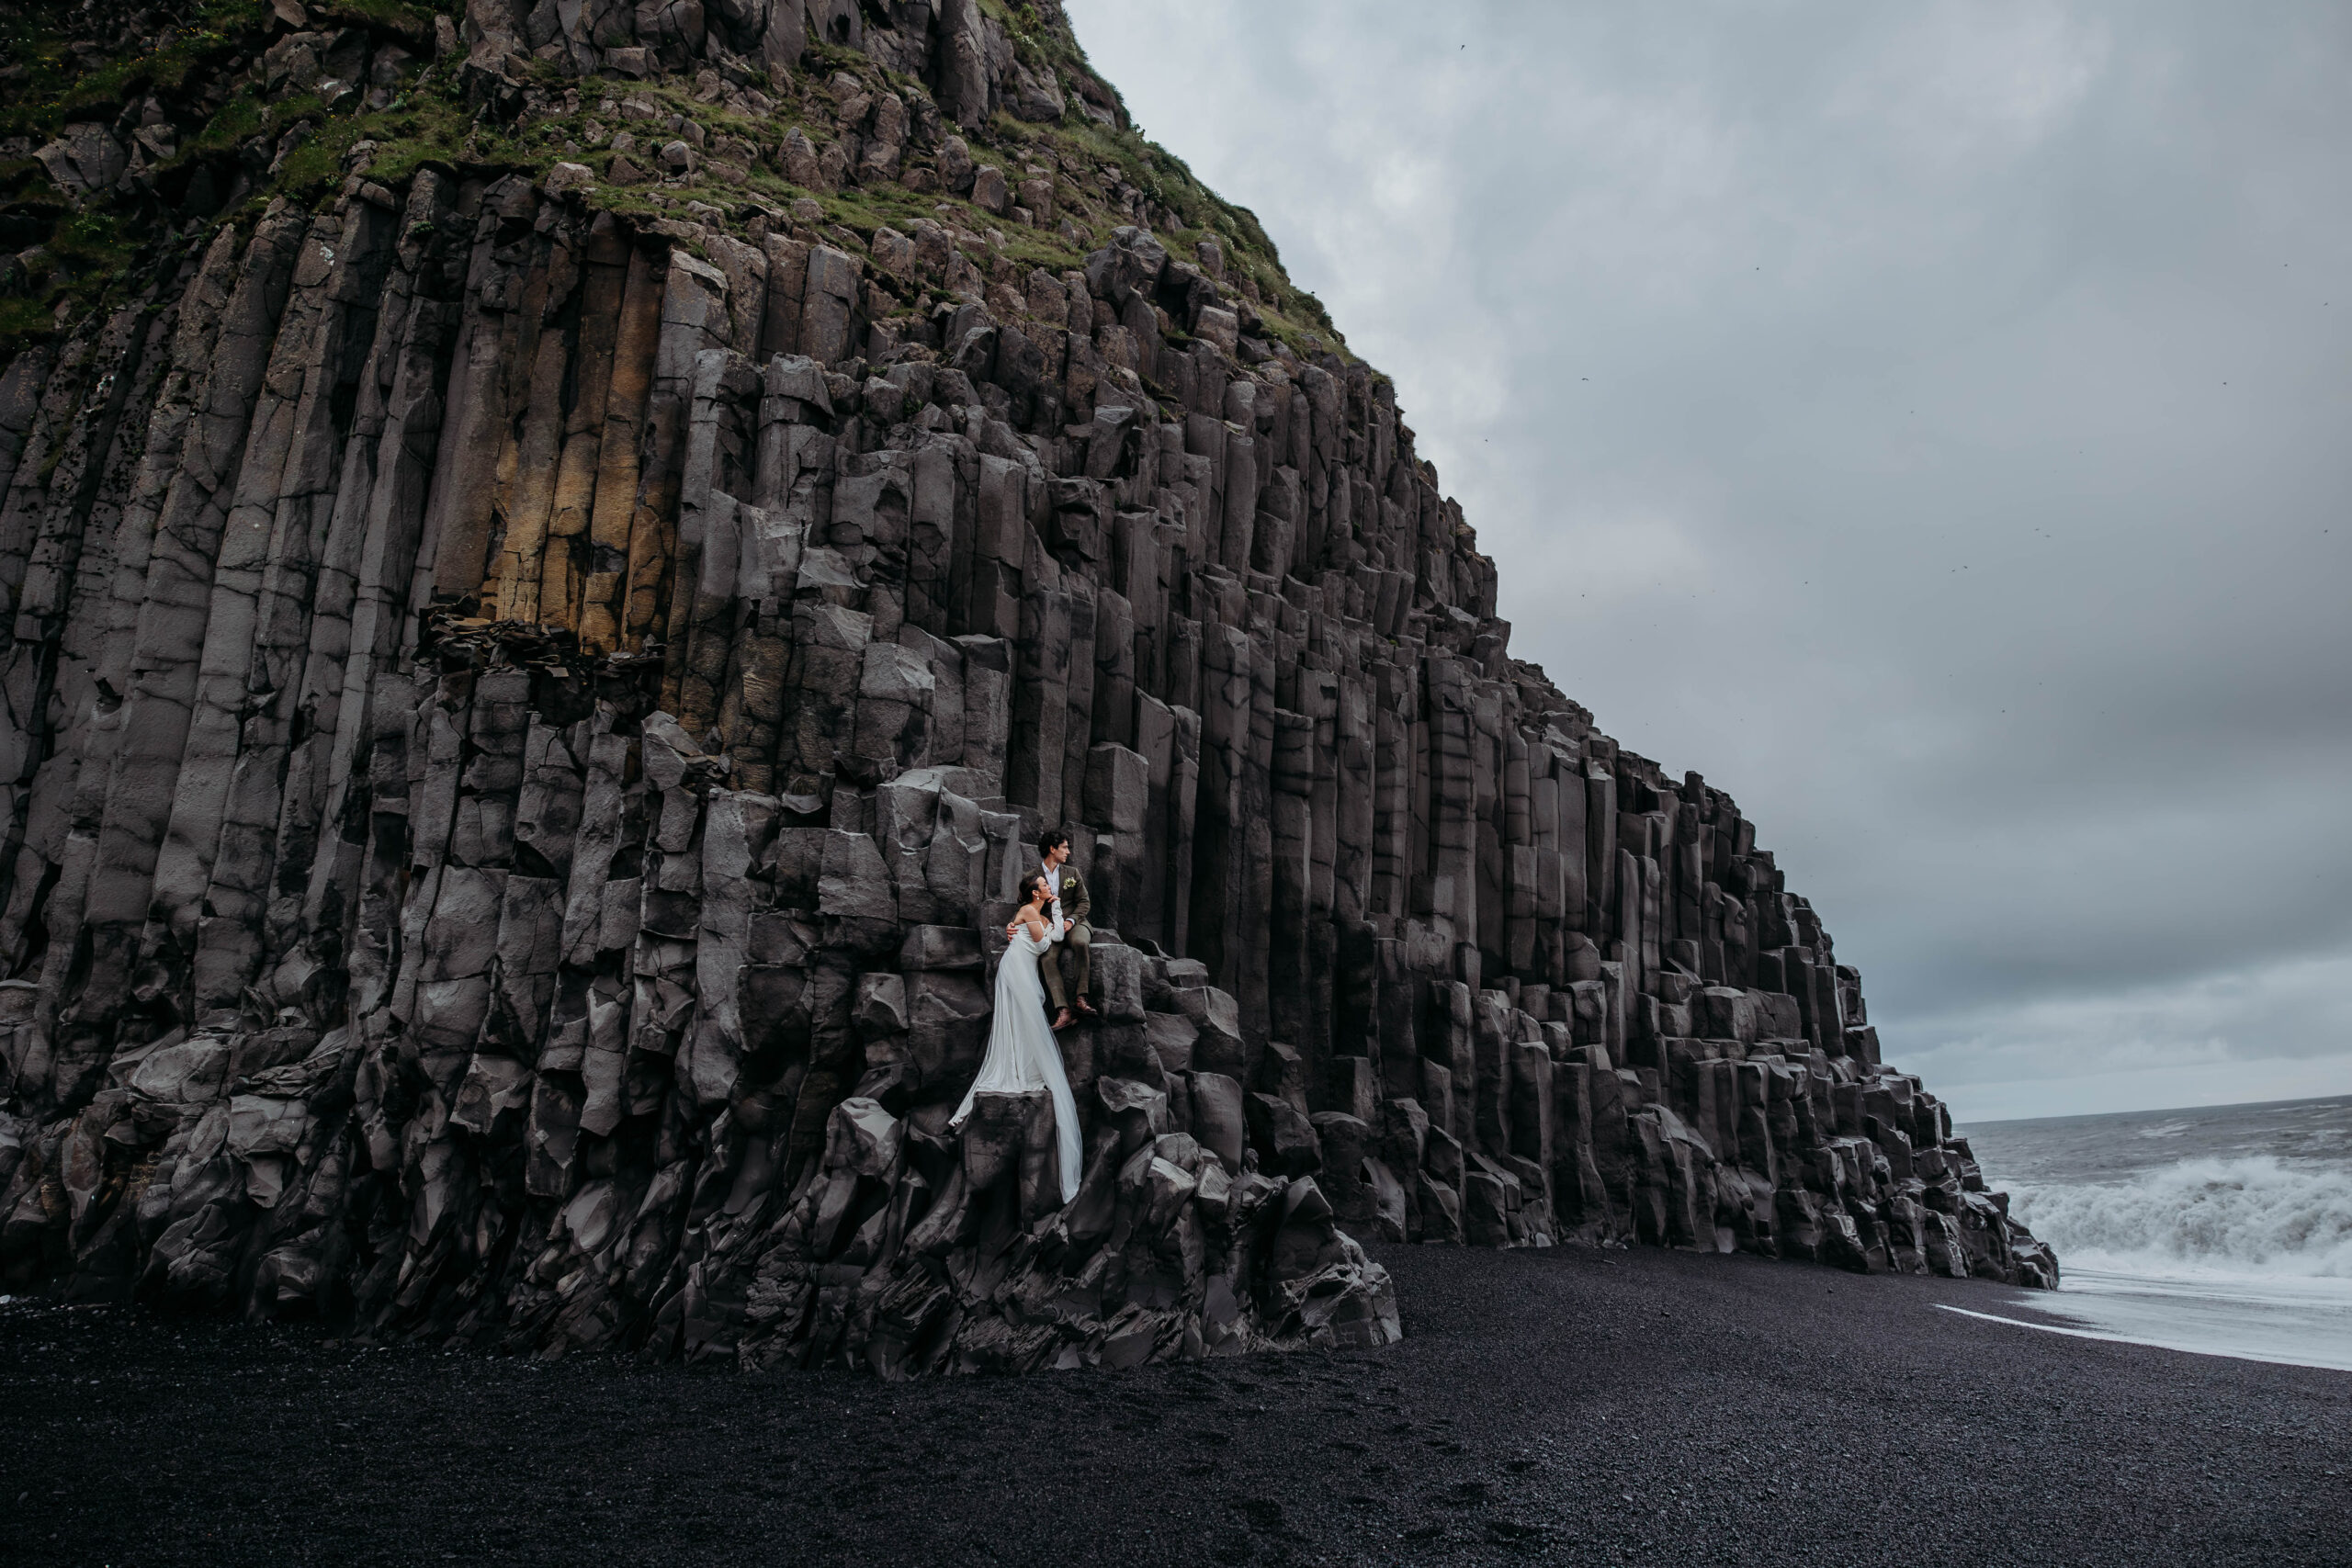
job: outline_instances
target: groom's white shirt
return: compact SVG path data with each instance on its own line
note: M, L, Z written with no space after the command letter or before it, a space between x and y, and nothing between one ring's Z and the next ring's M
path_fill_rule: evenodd
M1058 929L1063 919L1060 896L1061 879L1061 867L1057 865L1047 865L1043 868L1043 874L1053 894L1052 904L1054 923Z

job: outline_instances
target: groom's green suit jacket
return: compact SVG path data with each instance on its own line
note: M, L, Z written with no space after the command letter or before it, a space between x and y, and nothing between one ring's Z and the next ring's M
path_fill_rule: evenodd
M1061 869L1060 905L1065 924L1072 927L1090 924L1091 897L1084 881L1071 866L1065 864Z

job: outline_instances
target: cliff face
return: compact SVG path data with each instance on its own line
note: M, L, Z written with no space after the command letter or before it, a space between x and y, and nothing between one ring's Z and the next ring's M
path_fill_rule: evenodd
M1387 1280L1346 1234L1502 1246L1600 1237L2049 1283L2054 1262L2007 1218L1931 1094L1881 1066L1857 978L1725 793L1621 750L1509 647L1487 561L1374 375L1287 280L1258 225L1134 135L1050 2L775 0L431 7L377 0L109 10L95 0L51 33L19 23L0 180L16 235L0 409L0 572L14 626L0 671L0 1268L12 1286L354 1317L369 1331L921 1370L1110 1361L1396 1333ZM1039 1106L990 1102L961 1138L944 1122L979 1063L999 935L1038 829L1066 824L1095 894L1097 1023L1062 1037L1088 1127L1085 1189L1057 1212Z

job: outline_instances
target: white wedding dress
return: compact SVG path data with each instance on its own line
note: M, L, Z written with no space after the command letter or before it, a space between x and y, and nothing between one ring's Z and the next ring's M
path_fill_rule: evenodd
M1075 1103L1057 1043L1046 1017L1039 962L1064 932L1058 917L1050 921L1047 939L1037 940L1017 930L1000 963L995 988L991 1031L984 1060L978 1077L951 1118L950 1131L960 1131L971 1113L977 1094L1025 1094L1044 1088L1050 1095L1057 1135L1061 1198L1065 1205L1075 1198L1080 1181L1080 1136Z

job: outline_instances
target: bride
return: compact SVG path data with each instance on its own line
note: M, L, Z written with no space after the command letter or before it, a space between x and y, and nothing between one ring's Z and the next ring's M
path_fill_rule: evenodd
M960 1131L971 1114L977 1094L1019 1095L1045 1088L1050 1094L1057 1136L1061 1199L1066 1205L1075 1198L1081 1176L1080 1131L1075 1103L1054 1034L1047 1024L1039 960L1064 933L1060 919L1047 918L1052 896L1042 873L1033 872L1021 882L1022 904L1008 930L1010 945L1001 960L995 987L993 1021L986 1056L977 1078L950 1120L950 1131Z

